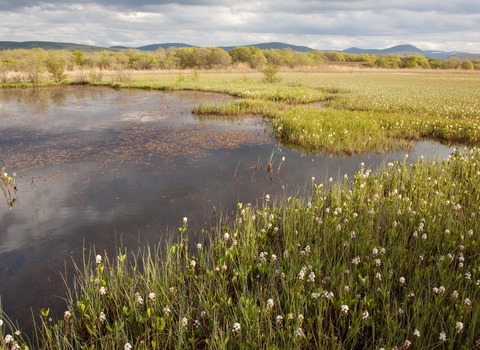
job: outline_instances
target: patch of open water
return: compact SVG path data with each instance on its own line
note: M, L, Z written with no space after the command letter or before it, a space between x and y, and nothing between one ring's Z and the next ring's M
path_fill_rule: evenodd
M32 313L37 315L42 307L51 307L54 314L63 315L65 289L61 274L72 280L72 258L80 263L84 248L96 247L97 252L113 252L120 244L134 251L147 243L156 244L170 232L181 225L184 215L189 218L189 230L195 243L195 232L214 224L220 213L235 210L237 202L259 203L267 193L271 196L283 196L307 187L314 175L317 183L346 174L353 175L359 168L360 162L373 169L387 162L404 159L404 152L385 154L367 154L351 157L332 157L325 155L308 155L278 147L269 132L269 124L260 117L236 119L198 117L191 114L192 106L200 101L225 102L233 99L225 95L196 92L165 92L82 87L18 90L0 90L0 166L5 165L9 173L17 172L18 201L10 211L7 205L0 205L0 293L5 312L27 329ZM452 151L437 143L419 142L407 158L413 161L421 156L443 158ZM267 174L266 163L274 150L273 179ZM277 169L282 157L286 158L277 177Z

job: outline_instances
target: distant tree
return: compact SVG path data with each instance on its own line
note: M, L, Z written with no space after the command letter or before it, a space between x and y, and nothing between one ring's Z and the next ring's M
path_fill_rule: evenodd
M428 61L429 64L432 69L439 69L443 68L443 64L442 60L441 60L437 58L429 58Z
M267 60L267 63L274 66L279 66L282 64L283 56L281 50L275 49L270 49L268 50L263 50L264 55Z
M122 65L125 65L128 61L128 57L123 53L117 53L117 55L116 56L113 52L107 51L102 51L98 53L97 54L96 62L97 67L103 70L112 70L116 68L118 63Z
M415 56L404 56L406 57L401 57L401 68L414 68L418 67L418 64L416 60Z
M448 59L444 59L443 62L443 68L448 69L454 69L458 68L461 64L460 60L459 60L456 58L450 58Z
M203 47L205 48L196 48L193 50L194 54L194 58L195 64L192 68L202 69L209 68L210 68L210 59L209 61L210 52L211 48Z
M250 48L242 46L238 46L230 50L228 53L231 57L232 61L232 63L246 63L248 64L252 55Z
M45 51L40 48L35 48L28 50L19 50L20 57L15 61L15 70L21 73L24 79L30 82L35 85L39 83L42 77L42 73L46 70L44 59L45 55Z
M461 68L466 70L470 70L474 69L474 65L473 64L470 60L466 60L461 63Z
M224 50L220 48L210 48L210 51L208 57L208 68L225 68L232 64L232 59L230 55Z
M294 57L294 53L292 49L290 48L285 48L280 51L281 57L280 63L282 66L286 66L292 68L296 67L295 66Z
M401 57L397 55L387 55L380 57L375 61L375 65L381 68L399 68L400 65L401 67L402 60L401 62Z
M293 52L293 67L309 66L313 66L315 63L311 56L307 53L299 52L295 51L296 52Z
M308 56L312 59L313 63L318 65L320 63L329 60L323 51L314 51L309 53L308 52Z
M333 51L329 51L331 52L326 52L325 55L326 56L328 61L345 61L345 54L341 52Z
M45 61L45 65L48 72L56 83L58 83L66 79L68 75L64 74L67 60L66 59L53 50L47 52Z
M198 60L197 53L198 49L196 48L180 48L176 51L175 55L177 62L178 66L182 69L199 67L198 66Z
M85 56L83 52L77 50L72 52L72 55L74 59L74 63L79 67L83 67L85 65L86 61Z
M380 68L389 68L389 62L387 58L385 57L380 57L375 61L375 65Z
M373 54L361 54L357 56L357 62L364 62L373 63L377 60L377 56Z
M413 55L411 55L407 56L401 57L401 65L399 65L403 68L412 68L421 67L426 69L430 69L431 68L429 64L428 60L426 57Z
M10 72L14 70L14 61L12 58L8 58L1 61L0 62L0 82L5 85L8 81L8 77L9 73Z
M248 64L250 68L255 69L262 69L267 62L267 60L262 50L252 47L247 47L239 46L229 51L228 54L231 56L233 64L242 63Z
M266 58L261 50L256 50L252 55L250 60L249 65L252 69L263 69L267 63L267 59Z
M141 51L134 49L124 51L124 53L128 58L127 68L135 70L149 70L154 68L157 62L153 52L149 52ZM118 58L117 60L117 66L118 64Z

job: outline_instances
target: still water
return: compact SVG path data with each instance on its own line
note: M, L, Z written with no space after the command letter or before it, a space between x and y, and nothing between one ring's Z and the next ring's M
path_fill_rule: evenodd
M72 277L72 260L80 262L84 250L94 246L97 252L113 252L120 244L135 251L146 244L157 244L182 224L182 217L188 217L190 234L194 243L196 233L215 224L219 214L235 210L237 202L252 203L260 202L267 192L271 197L281 197L309 187L313 175L317 183L348 174L353 175L361 162L373 169L389 161L405 159L405 152L385 154L368 154L352 157L332 157L325 155L306 155L277 145L269 132L269 123L258 116L238 119L197 117L191 114L192 107L202 101L220 103L234 100L226 95L196 92L164 92L83 87L0 90L0 167L5 165L9 174L17 172L18 202L10 210L6 203L0 203L0 296L5 312L26 330L33 314L38 315L40 308L51 307L54 314L63 315L65 289L62 275L69 282ZM409 153L409 162L421 156L442 158L449 154L450 149L434 143L420 142ZM269 177L265 166L273 153L273 178ZM278 174L277 169L283 156L285 160Z

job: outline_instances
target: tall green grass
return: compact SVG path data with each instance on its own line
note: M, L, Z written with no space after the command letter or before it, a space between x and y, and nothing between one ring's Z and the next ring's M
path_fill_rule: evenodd
M135 254L120 249L115 257L97 256L93 250L78 267L77 278L68 295L64 319L50 321L45 309L36 346L42 349L118 349L130 345L135 349L167 348L172 349L370 349L413 348L470 349L480 346L480 275L479 242L480 189L478 185L480 149L453 152L448 159L429 163L422 161L389 163L376 174L361 164L357 174L338 183L319 184L313 178L308 192L272 200L268 195L258 207L239 202L236 217L224 217L215 228L195 236L189 235L187 218L165 248L148 247Z
M451 144L476 145L480 138L480 79L478 73L424 71L368 70L310 70L306 72L290 70L278 72L282 79L276 83L265 83L261 73L252 70L240 71L122 71L102 72L102 78L83 82L93 85L111 86L117 88L131 88L165 90L193 90L223 93L238 97L242 100L224 105L198 103L193 112L204 115L234 115L258 114L272 119L275 127L274 133L285 146L300 147L313 152L325 152L335 154L348 154L369 152L383 152L394 149L409 150L412 141L426 139Z

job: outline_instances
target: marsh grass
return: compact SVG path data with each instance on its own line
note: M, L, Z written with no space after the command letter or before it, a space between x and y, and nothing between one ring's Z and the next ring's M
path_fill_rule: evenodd
M480 81L478 73L401 70L337 69L323 69L294 70L283 69L276 73L282 80L271 83L265 82L261 72L246 69L211 70L123 71L100 71L101 79L87 79L84 83L122 88L133 88L157 90L193 90L223 93L238 97L242 100L225 105L200 104L194 108L194 112L203 115L245 115L258 114L273 120L275 136L286 146L300 147L311 152L324 152L334 154L348 154L368 152L383 152L391 150L409 150L412 141L427 139L450 144L476 145L480 138L480 117L478 113L480 106ZM72 83L78 80L73 72ZM322 107L310 105L322 102ZM44 80L43 84L56 84ZM343 131L348 129L348 138ZM326 124L324 128L317 126ZM283 129L278 129L283 123Z
M344 349L415 348L470 349L480 346L480 262L478 258L480 201L479 179L480 149L453 152L448 159L428 163L421 160L411 164L407 161L390 163L374 174L362 163L356 174L339 182L316 183L314 178L308 191L274 200L268 196L257 206L239 202L236 215L221 218L217 226L195 235L189 234L187 217L165 248L148 247L136 253L119 249L116 257L98 256L92 251L77 268L77 279L68 294L65 319L50 321L45 313L40 326L38 349L120 349L128 343L135 349L165 348L170 349L310 349L315 348Z
M261 74L253 72L199 72L199 80L187 79L178 82L172 74L157 75L147 78L141 75L127 87L159 89L190 89L226 93L242 100L224 105L215 105L204 102L194 107L194 113L205 115L243 115L258 114L273 120L274 133L285 146L300 147L312 152L324 152L334 154L348 154L368 152L385 152L391 150L410 150L413 141L428 139L450 144L474 145L479 141L480 123L479 117L480 83L478 74L440 73L381 71L320 71L319 72L281 71L282 81L273 84L263 82Z

